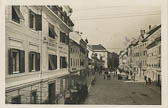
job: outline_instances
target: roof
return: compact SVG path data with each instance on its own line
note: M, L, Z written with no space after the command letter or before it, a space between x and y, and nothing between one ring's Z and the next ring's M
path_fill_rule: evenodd
M133 44L133 46L137 46L138 45L138 41L135 41L137 42Z
M160 36L157 38L147 46L147 49L151 48L157 45L157 43L161 41L161 36Z
M100 44L98 45L88 45L88 48L89 46L92 50L96 51L94 50L107 50Z
M147 31L148 36L142 41L145 42L148 37L149 37L156 31L160 28L161 28L161 25L160 25L158 26L157 26L149 31L148 33Z

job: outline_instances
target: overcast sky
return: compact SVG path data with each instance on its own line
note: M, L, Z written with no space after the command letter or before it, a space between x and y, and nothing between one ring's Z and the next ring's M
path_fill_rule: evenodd
M141 29L145 29L148 30L148 26L150 25L154 26L155 25L159 25L161 22L161 17L160 0L82 0L85 2L71 2L70 5L73 9L73 13L71 17L75 25L74 29L79 31L83 33L83 37L88 39L90 45L91 44L102 44L107 50L112 52L113 51L117 52L117 53L124 48L125 48L128 42L126 42L130 40L133 38L137 38L139 35Z

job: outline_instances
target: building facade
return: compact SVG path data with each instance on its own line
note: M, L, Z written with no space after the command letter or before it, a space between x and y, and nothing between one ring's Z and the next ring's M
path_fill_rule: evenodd
M72 32L73 23L60 6L6 6L5 14L5 18L6 40L6 68L5 87L6 103L12 103L17 104L21 103L25 104L32 103L51 103L49 104L58 103L64 103L64 98L65 92L68 87L68 83L66 77L69 74L68 69L68 54L69 50L68 46L69 42L69 32Z
M151 78L152 81L157 83L160 87L161 83L161 26L158 26L155 32L152 34L151 35L148 39L147 52L148 55L146 56L148 56L147 61L147 70L148 70L146 74L149 78Z
M94 54L96 54L98 59L101 60L102 60L100 64L102 64L102 68L108 68L108 51L100 44L98 45L88 45L89 48L87 48L91 50L90 51L89 56L93 56L91 55ZM93 53L92 52L93 50ZM103 62L102 63L102 61L103 61Z
M145 32L145 30L141 30L139 38L131 42L127 48L128 50L128 66L132 68L131 70L137 75L141 77L147 76L149 78L154 82L157 82L160 86L161 84L161 25L151 27L151 25L149 25L149 29Z

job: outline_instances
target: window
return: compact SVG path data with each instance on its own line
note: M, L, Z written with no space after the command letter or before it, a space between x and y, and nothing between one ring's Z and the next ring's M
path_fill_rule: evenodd
M83 66L84 64L83 60L80 60L80 66Z
M24 19L23 16L20 11L20 6L12 6L12 20L18 23L20 23L20 19Z
M35 29L35 13L33 11L29 10L29 27Z
M60 68L62 69L63 68L67 68L67 66L66 57L62 57L61 55L60 60Z
M48 60L49 64L48 62L49 66L49 70L56 70L57 68L57 56L55 55L50 55L49 53L49 59Z
M9 65L8 70L9 74L13 74L26 72L25 71L25 52L21 50L15 49L11 48L13 49L9 49L9 56L8 61Z
M21 97L19 96L14 97L12 98L12 102L10 103L15 104L21 104Z
M68 45L69 43L69 38L65 33L61 32L60 33L60 42L64 43Z
M54 25L53 25L49 23L49 37L54 38L55 38L56 35Z
M32 91L31 94L31 104L36 104L37 102L37 91Z
M31 51L29 53L29 70L30 72L35 71L40 71L40 53L35 52Z

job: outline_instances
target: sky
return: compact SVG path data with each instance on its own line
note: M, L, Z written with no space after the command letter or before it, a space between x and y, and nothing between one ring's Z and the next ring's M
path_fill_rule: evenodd
M86 2L72 2L71 1L70 6L73 10L73 14L72 12L71 18L75 25L73 30L79 31L83 33L83 38L87 38L89 42L89 44L102 44L107 50L111 52L115 52L119 53L119 51L124 49L129 43L133 38L138 38L141 29L148 30L149 25L153 25L152 26L161 24L161 6L160 0L89 0L83 0Z

